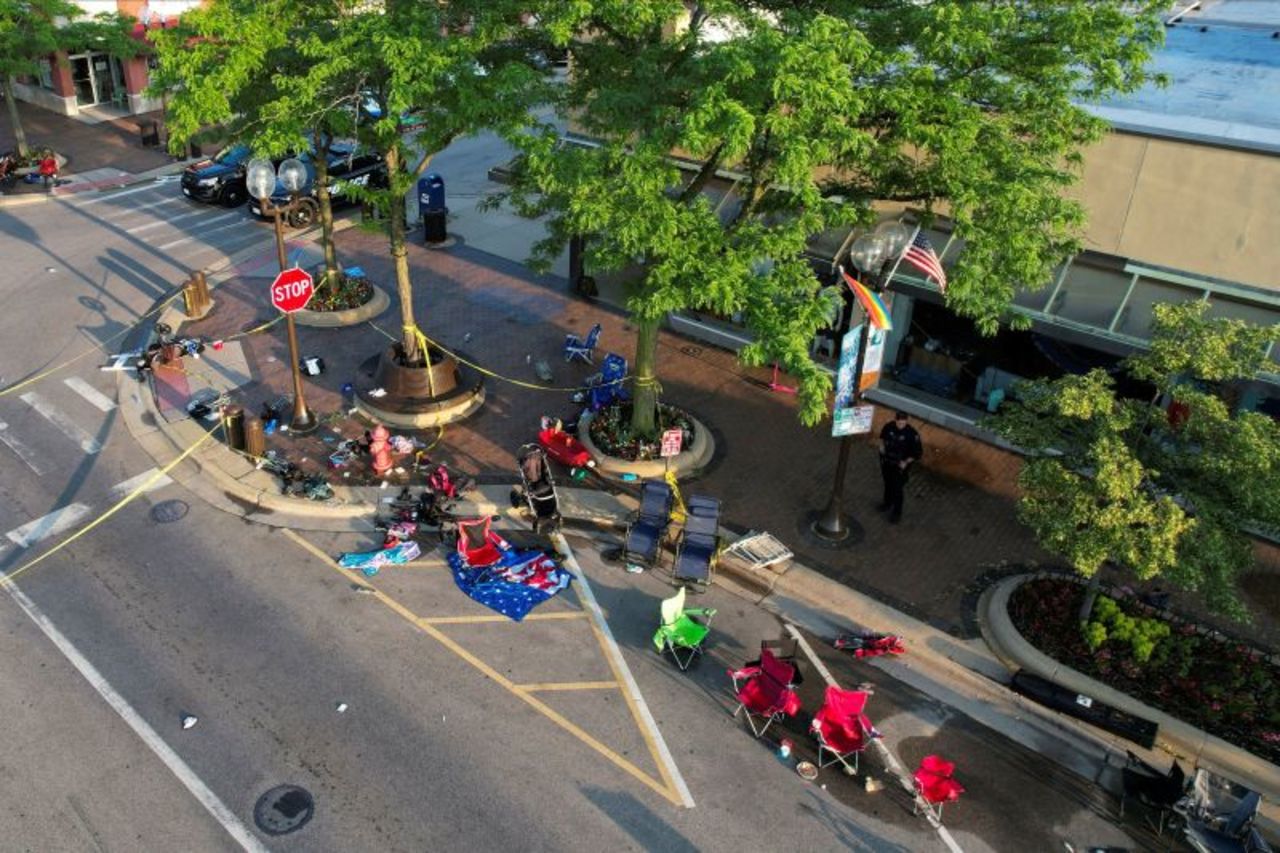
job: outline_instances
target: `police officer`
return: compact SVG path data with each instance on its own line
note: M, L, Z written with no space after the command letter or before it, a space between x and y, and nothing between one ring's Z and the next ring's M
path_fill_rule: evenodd
M902 411L897 411L893 420L883 427L880 434L879 448L884 489L883 501L879 507L880 511L889 513L890 524L898 524L902 513L905 487L910 466L922 458L923 450L919 434L908 422L908 415Z

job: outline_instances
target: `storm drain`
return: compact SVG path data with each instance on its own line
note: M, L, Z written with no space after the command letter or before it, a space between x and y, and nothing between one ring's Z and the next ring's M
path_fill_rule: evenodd
M188 512L189 506L186 502L176 499L170 499L158 503L153 506L150 513L154 521L164 524L176 522L184 518Z
M254 820L259 829L268 834L275 836L287 834L298 830L310 820L314 813L314 801L312 795L303 788L292 785L279 785L265 792L258 800L254 808Z

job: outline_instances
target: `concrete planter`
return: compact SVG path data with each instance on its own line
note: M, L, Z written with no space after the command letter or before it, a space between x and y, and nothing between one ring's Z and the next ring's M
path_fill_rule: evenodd
M577 436L596 461L598 473L610 479L621 480L624 474L631 474L640 479L661 479L668 470L675 472L680 479L696 477L711 461L715 452L715 444L709 428L692 416L688 416L694 427L694 437L689 447L676 456L665 459L638 461L625 460L605 454L592 440L590 434L590 425L595 413L587 412L580 418Z
M1198 765L1202 765L1250 787L1273 801L1280 797L1280 768L1240 748L1091 678L1053 659L1036 648L1017 630L1008 614L1008 605L1012 594L1020 585L1044 575L1027 574L1007 578L996 583L984 592L978 604L978 614L983 638L996 656L1012 670L1025 669L1081 694L1095 698L1125 712L1156 722L1159 727L1157 745Z
M305 309L295 312L294 317L297 324L310 327L333 328L357 325L378 316L390 306L390 298L386 291L372 284L373 294L370 300L364 304L355 308L337 311L313 311Z

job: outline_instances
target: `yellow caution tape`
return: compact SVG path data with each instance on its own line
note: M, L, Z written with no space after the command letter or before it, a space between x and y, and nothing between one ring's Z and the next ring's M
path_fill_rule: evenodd
M215 435L216 431L210 431L197 440L163 468L159 469L131 492L91 522L37 557L17 569L0 576L0 585L9 584L17 577L86 534L104 522L143 493Z
M628 376L610 383L594 386L558 387L535 384L497 373L474 362L449 349L438 342L425 336L416 326L405 326L406 331L411 329L419 341L419 345L425 349L428 344L456 360L489 377L518 386L535 390L565 393L590 391L594 387L601 387L605 384L620 384L631 381L634 377ZM369 325L394 342L399 340L371 321L367 321Z

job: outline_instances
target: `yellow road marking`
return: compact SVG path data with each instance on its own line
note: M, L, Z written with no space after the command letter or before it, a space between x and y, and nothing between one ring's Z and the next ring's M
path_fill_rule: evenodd
M372 591L376 598L408 622L440 643L493 681L519 698L637 780L675 805L683 805L669 780L661 784L601 742L533 695L528 688L515 683L464 648L438 629L380 590L365 581L359 584ZM341 567L326 553L291 530L281 527L280 532L344 577L351 579L349 571ZM653 754L654 746L642 727L641 732ZM665 781L668 775L659 760L658 765ZM615 670L615 679L620 678ZM598 631L593 622L593 630Z
M620 685L615 681L599 681L595 682L559 682L526 684L516 685L519 689L532 692L553 691L587 690L596 689L617 689Z
M498 615L469 615L461 616L419 617L419 621L426 624L460 624L483 623L511 623L512 621L509 617ZM557 612L542 614L528 614L523 621L576 620L585 618L587 614L583 611L575 611L571 612Z

